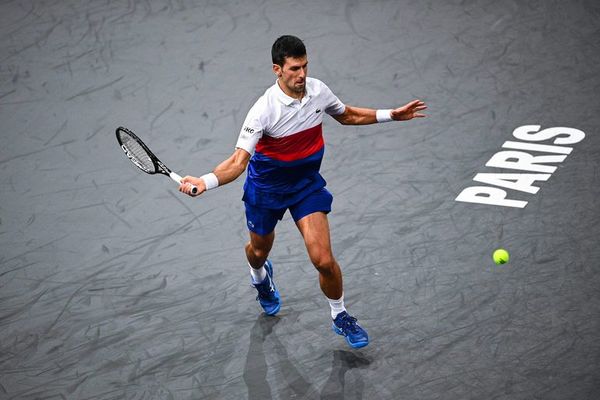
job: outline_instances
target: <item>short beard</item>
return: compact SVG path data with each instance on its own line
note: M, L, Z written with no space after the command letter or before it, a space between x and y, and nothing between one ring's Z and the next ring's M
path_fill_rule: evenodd
M305 91L305 89L306 83L304 82L299 90L296 85L290 88L293 92L298 93L304 93Z

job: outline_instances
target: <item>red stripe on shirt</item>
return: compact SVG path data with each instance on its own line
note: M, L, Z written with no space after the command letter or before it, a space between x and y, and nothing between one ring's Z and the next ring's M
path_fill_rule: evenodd
M324 145L322 133L322 123L313 127L282 138L275 138L267 135L263 135L256 145L256 151L264 155L279 161L289 162L299 160L308 157L322 149Z

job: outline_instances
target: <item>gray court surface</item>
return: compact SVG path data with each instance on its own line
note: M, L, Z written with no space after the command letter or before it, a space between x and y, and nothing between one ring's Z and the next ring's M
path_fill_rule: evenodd
M600 73L600 6L595 1L206 1L178 0L80 1L1 1L0 11L0 399L600 399L600 188ZM265 317L255 299L243 250L247 237L241 199L243 178L195 199L182 195L168 178L143 174L128 161L115 142L114 129L121 124L140 134L165 163L183 175L204 175L231 153L248 108L275 79L271 71L270 45L281 34L296 34L308 45L309 74L324 81L347 104L389 109L419 97L428 104L427 119L349 128L327 117L324 128L327 149L322 171L335 198L330 220L334 252L343 270L347 308L371 334L371 345L355 351L331 331L329 309L294 223L287 214L277 228L272 260L284 304L278 317ZM523 208L455 201L464 188L495 185L474 182L475 174L510 174L521 186L531 171L486 166L507 141L556 146L567 133L536 142L514 138L516 128L533 125L539 129L570 128L586 133L562 160L535 159L552 170L535 194L503 187L508 199L528 202ZM498 246L510 250L511 262L497 267L490 256ZM520 150L534 156L558 156L550 152Z

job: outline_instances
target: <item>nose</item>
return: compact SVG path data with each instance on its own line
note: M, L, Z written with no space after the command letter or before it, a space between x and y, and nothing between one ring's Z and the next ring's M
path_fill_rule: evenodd
M301 78L305 78L307 74L307 69L305 68L301 68L300 71L300 76Z

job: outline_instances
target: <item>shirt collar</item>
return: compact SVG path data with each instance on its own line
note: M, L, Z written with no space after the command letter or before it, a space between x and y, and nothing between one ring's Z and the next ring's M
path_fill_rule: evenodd
M280 101L287 106L291 105L294 101L298 100L301 104L305 102L312 97L308 88L308 84L306 82L305 87L305 94L301 102L300 100L299 100L289 96L283 91L279 85L278 81L277 79L275 83L277 94L277 96Z

